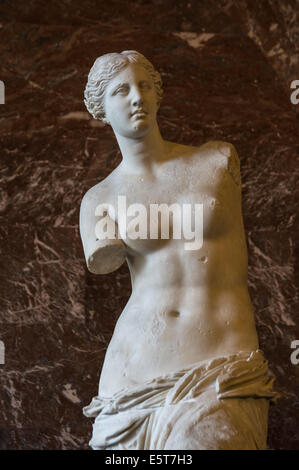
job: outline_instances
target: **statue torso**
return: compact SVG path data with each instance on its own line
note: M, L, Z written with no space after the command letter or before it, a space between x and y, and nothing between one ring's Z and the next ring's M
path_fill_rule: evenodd
M126 196L127 207L138 202L147 208L149 214L151 204L189 204L193 211L196 204L203 204L203 246L198 250L185 250L185 239L172 239L173 227L170 223L170 239L162 239L161 227L159 223L158 239L150 239L148 218L148 239L131 239L130 228L124 241L127 247L127 258L132 280L132 294L116 325L113 337L108 348L101 377L99 390L102 395L110 395L123 388L184 367L205 359L238 351L256 349L257 340L252 309L247 287L247 252L241 210L241 187L238 158L228 143L210 142L198 148L175 145L167 158L154 167L151 174L129 174L123 171L121 166L105 181L98 185L99 203L108 202L116 208L118 195ZM114 221L119 222L117 213Z

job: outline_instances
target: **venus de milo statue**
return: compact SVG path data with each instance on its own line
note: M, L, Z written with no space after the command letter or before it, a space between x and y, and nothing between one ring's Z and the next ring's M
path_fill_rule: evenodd
M103 55L97 59L90 71L85 91L85 104L92 116L112 126L123 159L108 177L90 189L83 198L80 213L80 231L88 270L97 275L111 272L127 262L131 275L132 293L116 324L113 336L107 351L100 379L98 393L84 409L84 415L93 419L93 430L90 445L93 449L133 450L138 449L266 449L268 411L269 403L275 396L265 360L259 347L252 306L247 287L247 251L241 209L241 182L238 156L233 144L221 141L211 141L197 147L167 141L161 136L157 122L157 113L162 97L162 78L146 58L135 50Z

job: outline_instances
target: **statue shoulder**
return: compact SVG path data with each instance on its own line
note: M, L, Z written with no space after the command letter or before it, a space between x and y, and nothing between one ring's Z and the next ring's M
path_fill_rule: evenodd
M219 152L223 155L227 157L229 157L232 155L236 156L237 159L238 157L237 152L235 146L232 144L228 142L224 141L209 141L197 148L202 149L209 149L213 151Z
M87 205L91 203L92 203L92 201L96 199L99 191L98 190L98 184L89 189L84 195L81 201L81 210Z
M89 206L93 206L99 204L99 201L100 203L104 197L105 200L105 190L101 183L99 183L89 189L84 195L81 202L81 210L83 210Z
M117 171L115 170L101 181L89 189L85 194L82 199L81 204L81 208L83 208L87 205L96 205L102 203L109 203L110 199L114 193L115 186L117 185Z
M237 151L234 145L228 142L224 141L210 141L200 147L203 149L209 150L213 156L219 156L225 168L229 173L233 180L235 184L239 187L241 186L240 161Z

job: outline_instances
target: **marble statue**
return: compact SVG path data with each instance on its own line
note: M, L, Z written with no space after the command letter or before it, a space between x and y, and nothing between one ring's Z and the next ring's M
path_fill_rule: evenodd
M122 162L108 177L90 189L83 198L80 213L80 231L88 269L95 274L105 274L117 269L126 261L131 274L132 294L117 322L105 358L99 384L98 394L83 411L85 415L94 419L91 448L130 450L137 449L266 449L268 411L269 403L274 400L273 381L268 375L267 363L259 347L252 306L247 287L247 250L241 208L241 184L239 160L235 147L228 142L210 141L198 147L183 145L164 140L159 130L156 116L162 97L162 83L160 75L143 55L135 51L105 54L97 59L90 71L85 91L85 105L94 118L111 125L122 154ZM161 204L168 208L173 204L189 208L191 233L194 223L195 207L202 207L201 243L186 250L186 239L172 236L179 220L169 211L169 232L165 233L161 216L151 232L150 206L156 207ZM139 219L143 224L143 237L136 237L137 224L120 225L128 215L121 209L115 210L120 196L125 199L127 207L136 205L148 212Z

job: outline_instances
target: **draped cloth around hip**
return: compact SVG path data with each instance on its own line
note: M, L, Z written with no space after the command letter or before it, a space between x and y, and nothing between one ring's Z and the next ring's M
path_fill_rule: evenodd
M273 389L273 379L268 376L268 365L261 350L243 352L199 362L179 371L158 377L135 387L122 390L109 398L98 396L94 397L89 405L83 408L83 412L86 417L95 418L92 437L89 444L95 450L111 449L116 450L131 450L148 449L152 450L231 449L265 449L267 437L268 407L270 401L276 401L278 395Z

